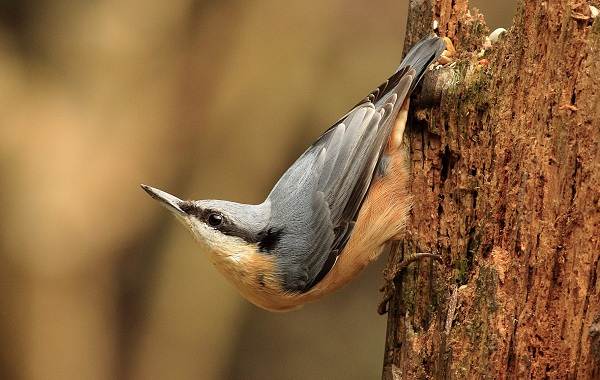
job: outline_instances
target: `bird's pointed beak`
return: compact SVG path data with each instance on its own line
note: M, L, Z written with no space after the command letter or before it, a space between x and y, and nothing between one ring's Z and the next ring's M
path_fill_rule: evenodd
M186 213L182 210L181 205L186 202L168 193L158 189L142 184L141 185L142 189L147 192L150 196L156 200L160 201L165 207L177 215L186 215Z

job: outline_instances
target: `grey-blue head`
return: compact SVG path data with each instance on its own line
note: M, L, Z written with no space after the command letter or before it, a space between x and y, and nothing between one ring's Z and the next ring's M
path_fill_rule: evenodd
M142 185L143 189L153 198L159 201L185 225L189 228L197 240L220 257L238 257L249 250L254 251L258 250L267 251L274 245L276 239L273 235L273 231L269 231L270 207L269 201L256 205L251 205L219 200L199 200L195 201L183 200L161 190Z

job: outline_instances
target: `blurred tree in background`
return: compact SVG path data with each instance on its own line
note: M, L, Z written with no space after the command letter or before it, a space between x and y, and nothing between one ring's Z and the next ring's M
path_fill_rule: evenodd
M400 60L406 1L382 0L378 2L330 0L309 4L303 1L190 1L155 2L102 0L85 2L6 0L0 3L0 252L0 379L56 379L371 378L379 376L384 347L385 319L376 314L381 265L372 267L360 280L326 300L290 314L268 314L244 302L210 266L185 230L140 191L139 182L153 184L185 197L231 199L243 202L260 202L276 179L316 136L393 71ZM509 23L513 3L498 5L483 4L490 23Z

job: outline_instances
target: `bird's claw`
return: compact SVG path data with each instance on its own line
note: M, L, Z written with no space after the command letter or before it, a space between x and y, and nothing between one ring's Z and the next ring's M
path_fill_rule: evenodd
M383 315L387 313L388 311L388 305L393 295L395 290L395 286L393 282L394 281L386 281L386 284L379 290L384 293L383 299L378 306L378 307L377 311L379 315Z
M395 273L394 278L405 269L412 263L420 260L426 258L431 258L435 260L439 263L442 263L442 259L440 255L435 254L431 253L416 253L416 254L409 258L402 261L399 266L395 268Z
M384 293L384 296L378 307L378 313L382 315L386 314L388 310L388 305L395 291L395 286L394 281L400 273L401 273L411 264L417 261L427 258L433 259L439 263L442 263L442 259L440 255L429 253L417 253L409 258L402 261L398 266L394 267L391 273L388 272L384 274L387 283L379 290Z

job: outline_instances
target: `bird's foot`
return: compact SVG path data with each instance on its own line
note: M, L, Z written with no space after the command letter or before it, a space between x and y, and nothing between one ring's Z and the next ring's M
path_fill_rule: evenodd
M386 269L384 273L386 284L379 290L384 293L383 299L378 307L378 313L382 315L386 314L388 310L388 305L396 289L395 288L394 280L411 264L417 261L428 258L433 259L439 263L442 263L442 259L440 255L429 253L417 253L411 257L406 259L390 270Z
M404 260L395 268L394 278L411 264L414 262L427 258L435 259L438 263L442 263L442 259L440 255L435 254L431 253L417 253L411 257Z

